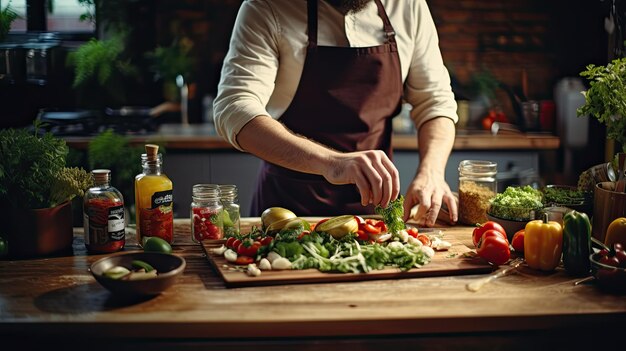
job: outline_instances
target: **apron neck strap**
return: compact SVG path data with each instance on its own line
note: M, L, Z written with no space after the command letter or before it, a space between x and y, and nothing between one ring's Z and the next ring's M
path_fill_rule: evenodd
M318 0L307 0L307 11L308 33L308 48L317 48L318 22ZM385 35L387 43L395 43L395 32L386 12L380 0L374 0L377 6L378 14L381 18L383 22Z

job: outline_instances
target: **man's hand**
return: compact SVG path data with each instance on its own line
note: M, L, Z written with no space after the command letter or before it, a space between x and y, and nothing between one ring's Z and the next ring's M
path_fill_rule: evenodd
M435 224L441 207L445 203L448 209L450 222L455 223L458 219L458 209L457 202L442 174L435 174L435 172L420 172L410 184L405 196L404 207L404 221L409 220L411 209L418 204L418 209L413 218L419 225L432 226Z
M335 153L331 155L330 160L321 174L332 184L340 185L343 184L355 184L361 195L361 202L364 207L369 204L380 205L384 208L399 195L400 186L399 173L395 166L383 151L377 150L365 151L346 153Z
M443 203L447 205L449 213L450 222L455 223L458 219L457 203L444 177L445 167L454 142L455 134L454 124L450 118L441 117L429 120L420 127L418 134L418 143L420 155L420 165L416 176L407 190L404 205L404 217L405 221L409 218L411 208L419 204L418 212L413 217L418 223L433 227Z

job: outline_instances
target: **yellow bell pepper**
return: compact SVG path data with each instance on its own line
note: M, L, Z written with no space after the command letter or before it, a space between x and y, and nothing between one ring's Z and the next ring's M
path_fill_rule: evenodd
M559 265L562 253L563 237L563 230L560 223L553 221L548 221L548 216L545 212L543 220L534 220L527 223L525 227L524 248L524 257L529 267L535 269L546 271L552 271Z
M605 238L605 244L610 247L615 243L621 243L622 245L626 245L626 217L619 217L611 222L608 226Z

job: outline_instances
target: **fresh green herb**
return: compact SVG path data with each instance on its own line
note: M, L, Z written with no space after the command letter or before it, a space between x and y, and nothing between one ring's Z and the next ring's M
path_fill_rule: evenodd
M90 176L86 171L76 168L66 168L66 157L68 153L68 148L63 140L57 138L48 133L38 136L40 125L35 123L35 134L23 129L8 129L0 130L0 185L0 201L10 207L35 209L53 207L63 202L70 200L75 196L81 196L91 183Z
M382 219L388 228L388 232L395 236L402 230L405 228L405 224L403 220L404 211L403 206L404 198L401 194L397 199L390 202L386 208L382 208L380 205L376 206L375 211L377 214L381 215Z
M490 215L504 219L517 220L527 220L532 219L534 211L540 210L543 206L541 192L529 186L518 187L508 186L503 193L497 194L491 202L489 212Z
M607 138L612 139L621 144L624 152L626 152L626 58L618 58L604 66L587 65L586 70L579 74L590 81L590 88L582 94L585 96L585 104L577 110L578 116L593 116L600 122L606 124L607 134Z

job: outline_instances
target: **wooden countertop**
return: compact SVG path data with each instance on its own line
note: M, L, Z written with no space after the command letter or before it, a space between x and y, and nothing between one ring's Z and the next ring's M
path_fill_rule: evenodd
M510 133L495 135L481 131L457 131L453 150L538 150L557 149L560 144L559 138L553 135L541 133L534 134ZM141 144L147 142L160 142L170 149L228 150L235 150L231 145L204 125L192 125L186 128L179 126L163 126L160 131L154 134L128 136L132 144ZM395 134L392 139L393 150L417 151L417 139L415 135ZM63 137L72 148L85 149L92 137L76 137L69 136Z
M251 346L255 349L281 350L304 346L309 350L324 349L387 349L392 345L411 347L430 346L436 341L439 348L486 349L503 345L512 350L530 347L539 340L548 340L561 346L570 344L578 346L585 337L572 334L576 330L603 334L607 343L618 342L620 338L606 332L626 325L626 298L602 293L592 284L572 285L578 278L567 277L562 269L550 274L536 272L524 267L516 274L498 279L474 293L466 290L465 285L486 275L477 275L402 279L340 283L289 285L227 289L211 267L200 246L190 241L188 220L176 220L174 253L186 258L187 267L175 286L155 298L138 301L118 300L96 282L86 268L104 255L86 255L81 228L75 228L74 256L11 261L0 259L0 338L4 344L28 349L27 345L54 345L67 348L88 346L90 350L108 349L129 343L143 350L156 345L174 350L199 349L203 346L233 350ZM471 244L471 227L443 228L462 235L466 245ZM128 237L126 251L137 249L134 238ZM246 227L260 223L258 219L242 219Z

